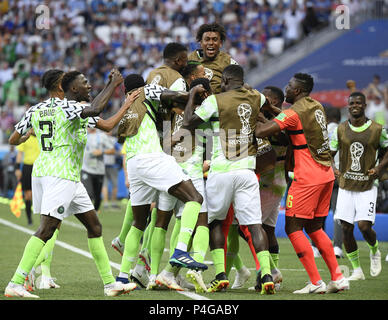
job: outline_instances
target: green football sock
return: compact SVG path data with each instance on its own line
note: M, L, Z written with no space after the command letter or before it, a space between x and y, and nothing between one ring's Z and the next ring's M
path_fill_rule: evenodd
M196 232L193 238L193 243L192 247L194 252L193 257L197 262L203 263L205 259L205 257L209 244L209 228L205 226L198 226L196 230Z
M187 248L194 229L197 222L199 213L201 208L201 203L190 201L185 204L182 214L181 221L181 227L180 232L178 238L177 249L187 251Z
M237 254L233 262L233 264L236 269L237 270L241 270L244 265L244 264L240 255L241 254Z
M138 256L138 251L141 238L144 232L144 231L140 230L133 226L132 226L128 233L126 238L125 241L124 253L122 258L122 262L120 272L126 273L128 274L132 266Z
M155 227L152 238L151 245L151 269L150 273L155 275L159 273L159 269L160 261L162 257L164 250L166 238L166 233L167 231L162 228L156 227Z
M174 252L176 247L181 226L181 220L180 218L176 218L175 221L174 227L170 237L170 248L169 257L171 257ZM174 267L169 263L167 263L166 267L163 269L166 270L168 272L170 272L176 274L179 272L180 268L179 268L175 266Z
M360 267L359 249L356 250L352 252L346 254L354 270Z
M229 276L232 266L233 268L234 261L236 257L236 254L234 252L230 252L229 249L229 245L227 250L228 250L226 254L226 258L225 271L227 276Z
M175 221L174 227L170 237L170 249L169 256L171 257L173 254L177 245L179 233L180 233L181 225L181 220L180 218L176 218Z
M177 275L179 273L180 269L180 267L174 266L173 266L169 263L167 263L166 267L164 269L165 271L173 273L175 275Z
M231 269L234 264L236 258L239 251L239 242L238 225L231 225L229 229L227 240L226 266L225 267L226 275L229 276L230 272Z
M48 277L46 278L51 278L51 261L53 260L53 256L52 254L40 264L41 272L42 270L42 275Z
M272 256L273 255L269 254L269 258L270 270L272 270L276 268L275 264L272 258Z
M375 255L378 249L378 241L377 239L374 245L369 245L371 244L367 243L368 247L369 247L372 254L373 255Z
M270 255L268 250L265 250L261 251L256 254L259 262L261 271L262 273L262 277L267 274L271 274L270 261Z
M154 230L157 216L157 208L154 208L151 213L151 220L148 226L149 230L147 236L144 237L145 246L149 251L150 253L151 247L151 243Z
M271 270L275 268L278 268L279 254L277 253L270 253L271 261Z
M127 235L132 225L133 219L133 213L132 209L131 202L129 199L128 201L124 218L119 236L118 236L121 243L124 243Z
M104 244L102 236L95 238L88 238L88 244L89 250L94 259L96 266L104 285L109 284L115 282L110 265L109 260Z
M51 268L52 254L40 264L41 268L42 275L48 277L46 278L51 278Z
M225 258L224 249L219 248L211 251L210 251L214 264L215 270L215 274L218 275L220 273L225 272Z
M143 236L143 240L141 248L141 252L145 251L151 254L151 243L156 221L157 214L157 210L158 209L154 208L151 213L151 219L144 232ZM138 258L137 264L145 265L145 264L142 259Z
M39 255L34 265L34 267L35 269L45 261L51 257L55 243L59 231L60 230L56 229L52 237L46 242ZM50 267L50 264L46 264L46 266ZM51 258L50 261L51 263Z
M28 274L31 270L33 266L41 251L45 244L46 243L36 236L32 236L27 243L25 247L21 261L20 261L16 271L12 277L11 282L18 284L23 284Z

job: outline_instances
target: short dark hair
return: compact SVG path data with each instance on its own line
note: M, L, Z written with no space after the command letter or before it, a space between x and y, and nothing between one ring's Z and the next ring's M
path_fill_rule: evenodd
M334 121L338 123L341 121L341 112L339 108L330 106L324 106L325 114L326 112L327 121L330 122Z
M186 78L192 74L193 74L199 64L200 65L202 64L198 61L194 60L190 60L187 62L187 66L181 71L182 76L185 78Z
M139 88L145 86L145 83L143 77L139 74L130 74L124 79L125 93L127 93L133 90L134 89Z
M67 92L69 89L71 84L78 76L82 74L81 72L77 71L72 71L65 73L65 74L62 79L61 85L64 92Z
M224 68L223 73L225 76L234 78L239 80L244 81L244 72L243 68L240 65L232 64Z
M57 90L64 74L65 73L63 70L57 69L50 69L44 73L41 79L41 85L49 91Z
M226 32L224 26L220 24L216 23L212 23L210 24L204 24L200 26L197 32L196 37L196 39L199 43L202 39L202 37L205 32L218 32L220 36L221 41L224 42L226 39Z
M283 90L277 87L273 86L267 86L263 89L270 90L279 100L279 101L283 102L284 100L284 95Z
M313 89L314 85L314 81L310 74L302 73L295 73L293 77L299 82L302 84L302 87L305 92L310 93Z
M366 97L363 93L359 91L354 91L356 92L352 92L349 97L349 98L354 97L360 97L362 98L364 103L366 103Z
M178 54L184 51L188 51L188 49L183 45L179 43L173 42L167 44L163 51L163 59L172 59L176 58Z
M204 87L206 91L211 92L210 82L209 79L205 78L197 78L193 80L190 85L190 89L191 89L197 85L201 85L200 84Z

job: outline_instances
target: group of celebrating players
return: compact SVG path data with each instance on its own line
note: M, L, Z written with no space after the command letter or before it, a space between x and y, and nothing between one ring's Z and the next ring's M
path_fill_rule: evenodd
M116 69L112 70L105 88L90 102L91 85L79 71L48 70L41 81L49 91L50 98L30 108L17 125L9 141L12 145L23 143L33 133L38 138L41 152L32 169L33 211L41 215L40 227L29 240L17 269L5 290L5 295L11 297L39 298L32 291L34 287L34 267L51 253L62 219L74 214L87 229L89 247L104 285L104 295L117 296L141 287L151 290L166 287L175 290L194 289L197 293L224 291L229 285L228 276L233 265L238 272L232 288L242 288L250 274L238 254L239 234L245 239L252 253L257 273L255 290L263 294L273 294L281 287L282 275L278 267L279 247L275 234L280 202L290 181L286 204L286 232L310 279L309 283L294 294L333 293L349 289L349 280L361 279L358 251L351 226L357 221L371 250L371 276L377 276L381 270L381 256L373 228L376 197L374 182L388 164L388 152L376 166L377 151L388 146L386 132L381 126L365 117L366 101L362 93L354 92L349 96L349 121L339 125L332 144L328 135L325 111L320 103L309 96L314 84L312 76L302 73L294 74L284 90L268 85L261 93L244 82L244 71L228 54L220 50L226 35L223 25L203 24L196 33L200 48L189 54L186 47L178 43L168 43L163 52L163 64L150 72L146 79L135 73L124 78ZM81 168L88 126L110 131L118 125L118 140L123 143L126 180L129 184L130 197L119 236L111 244L123 256L119 275L114 279L102 238L102 228L92 203L80 179ZM341 272L330 240L322 227L329 210L331 194L336 175L340 186L336 216L342 223L345 236L344 245L354 269L352 277L346 279ZM98 117L107 105L113 93L124 82L126 98L118 112L106 120ZM308 234L319 250L330 272L330 282L326 285L318 271L311 246L304 232ZM168 226L174 213L175 224L171 233L169 263L160 272L160 264L165 245ZM209 285L204 284L202 273L209 268L203 261L209 248L216 275ZM334 167L332 156L340 149L340 171ZM184 278L179 273L183 267L188 269ZM284 100L292 106L283 110ZM351 210L345 203L355 203ZM211 159L205 157L211 149Z

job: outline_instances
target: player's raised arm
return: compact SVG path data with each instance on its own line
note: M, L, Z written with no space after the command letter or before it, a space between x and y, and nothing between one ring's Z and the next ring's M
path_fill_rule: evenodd
M184 91L174 91L167 89L168 90L164 90L161 94L160 99L161 102L166 104L166 107L170 108L177 107L183 110L185 109L185 106L189 98L189 93Z
M263 138L271 136L276 134L280 132L281 130L279 126L276 122L271 120L272 121L267 120L263 115L259 120L257 124L255 132L255 136L258 138Z
M97 96L92 102L90 106L85 107L81 114L81 118L93 117L98 115L104 110L108 103L116 88L123 82L123 78L121 74L117 69L113 69L109 76L109 80L105 87Z
M206 90L202 85L198 85L194 87L190 90L190 92L189 99L186 105L184 115L184 122L182 128L191 130L197 127L202 123L204 122L199 116L194 113L195 109L195 106L199 104L197 102L196 104L196 99L197 95L199 95L207 91Z
M133 93L128 94L123 104L116 114L115 114L111 117L105 120L101 118L97 122L96 126L100 129L107 132L111 131L119 122L123 117L132 104L138 97L142 89L138 89L132 92Z

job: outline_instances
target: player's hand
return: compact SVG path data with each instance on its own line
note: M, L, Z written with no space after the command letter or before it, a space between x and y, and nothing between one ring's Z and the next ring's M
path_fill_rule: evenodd
M371 178L375 179L379 178L380 172L380 168L378 167L374 167L376 168L369 169L368 172L368 176L373 177Z
M115 87L119 86L124 80L123 76L121 74L116 68L112 69L109 75L109 81L112 82Z
M103 151L99 149L97 149L93 151L92 154L92 155L97 157L103 155Z
M264 115L262 112L259 112L257 120L259 121L257 122L263 123L267 123L268 121L268 120Z
M15 172L15 174L17 181L20 181L22 177L22 171L20 169L16 169Z
M171 110L175 113L179 115L183 115L184 114L184 110L180 109L178 106L176 107L172 107L172 109ZM178 105L174 102L172 102L172 104L173 106L176 105Z
M209 171L211 162L209 161L211 160L205 160L203 163L203 173L205 173Z
M204 85L201 84L197 85L190 90L190 95L194 95L201 94L206 92L206 89L202 86Z
M124 106L127 110L139 96L141 91L140 87L139 89L138 89L134 91L130 94L128 94L124 102Z
M339 170L335 168L334 170L334 174L336 178L339 178L340 176L340 171Z
M125 177L125 184L126 188L129 188L130 187L130 183L129 182L128 177Z

